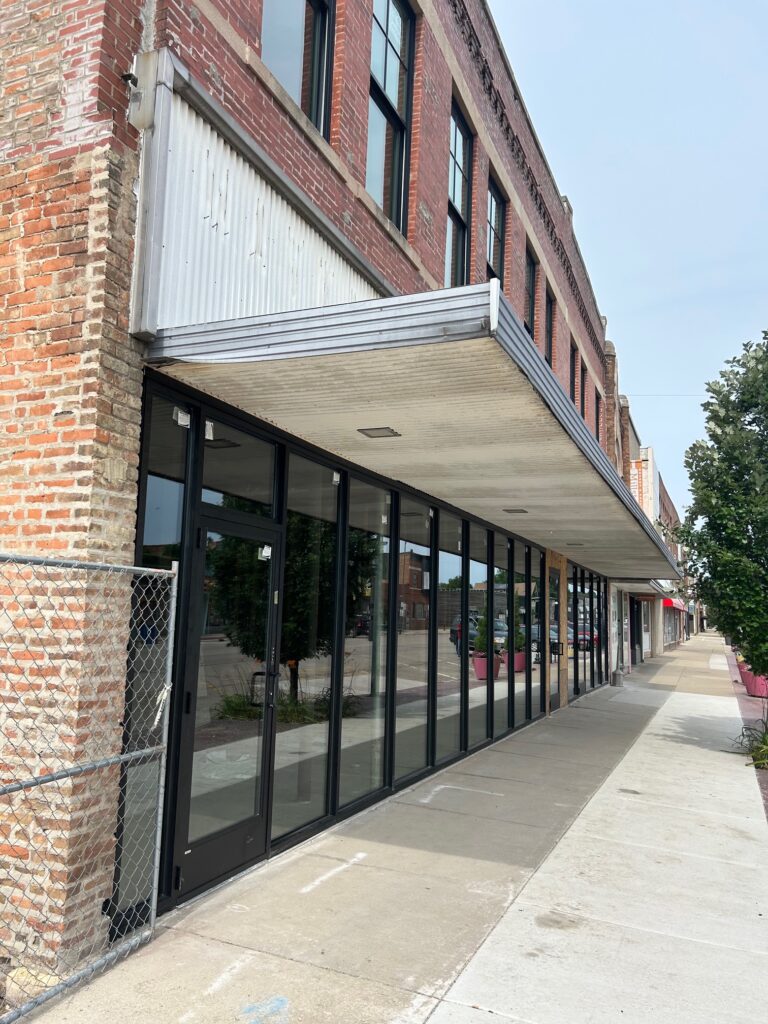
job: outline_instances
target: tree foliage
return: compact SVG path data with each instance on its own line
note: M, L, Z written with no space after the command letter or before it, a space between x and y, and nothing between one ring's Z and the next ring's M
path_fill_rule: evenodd
M709 621L732 639L758 674L768 674L768 330L759 344L747 343L741 355L728 361L718 380L706 385L709 398L704 404L707 439L695 442L687 451L685 462L690 478L693 501L678 535L688 550L688 571L696 582L698 594L707 607Z

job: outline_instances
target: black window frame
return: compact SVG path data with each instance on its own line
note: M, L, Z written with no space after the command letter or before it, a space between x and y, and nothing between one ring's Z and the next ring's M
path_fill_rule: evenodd
M586 365L582 359L581 365L580 384L580 415L586 420L586 395L588 376Z
M498 279L502 288L504 283L504 264L505 248L504 239L506 228L507 201L492 174L490 174L488 184L488 205L486 251L488 280ZM492 260L493 247L492 242L493 238L498 239L499 247L498 268L494 267ZM491 203L495 204L496 218L492 218Z
M545 346L545 359L549 366L553 367L554 325L556 303L553 295L548 286L545 292L545 336L544 340Z
M534 333L536 313L536 288L539 263L529 244L526 247L525 272L525 305L523 323L530 336L534 338Z
M315 19L311 48L309 112L303 110L300 99L294 101L327 141L330 137L330 117L333 59L333 49L335 18L335 0L305 0L313 8ZM264 58L262 49L262 59L269 69L269 63ZM263 25L264 9L262 5L262 27ZM279 77L275 75L276 80L280 81Z
M410 5L403 0L387 0L387 24L382 26L373 9L371 31L377 26L388 41L389 18L391 7L396 4L404 20L404 31L406 42L405 78L406 82L405 117L398 111L385 90L384 83L380 83L370 66L369 101L375 105L393 131L396 153L392 162L389 209L381 207L386 215L404 236L407 230L408 208L408 190L407 186L410 157L412 100L413 92L413 59L415 47L415 15ZM385 80L389 47L385 46ZM366 179L368 168L368 161L366 157ZM370 133L370 116L367 127Z
M448 221L446 228L446 268L445 283L446 287L462 287L469 283L469 262L471 230L473 146L473 135L457 103L453 101L451 109L449 150L449 176ZM466 180L466 211L459 210L453 202L450 185L450 176L456 168ZM452 224L454 233L461 241L457 249L459 257L455 264L456 273L448 274L449 261L448 244L448 224ZM460 167L455 155L453 146L454 128L461 134L464 141L464 167ZM454 261L450 259L450 268L454 270Z
M595 435L598 442L601 442L601 429L602 407L602 397L596 385L595 390Z

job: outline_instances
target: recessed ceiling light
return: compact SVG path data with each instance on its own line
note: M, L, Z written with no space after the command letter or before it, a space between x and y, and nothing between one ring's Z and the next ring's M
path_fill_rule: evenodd
M358 428L358 432L370 438L399 437L402 435L390 427L384 426L385 427Z
M501 511L507 514L528 514L528 510L521 508L506 508Z

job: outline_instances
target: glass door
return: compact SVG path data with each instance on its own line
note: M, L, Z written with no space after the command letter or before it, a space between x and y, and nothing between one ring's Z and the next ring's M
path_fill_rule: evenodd
M175 889L185 896L259 858L266 852L268 779L268 743L271 732L278 664L276 648L278 533L269 529L235 526L204 518L201 522L193 579L187 645L189 654L185 684L179 772L180 790L177 811Z
M561 660L564 654L564 646L560 636L560 569L550 567L549 572L548 607L549 611L548 617L549 629L549 657L548 661L549 679L550 710L557 710L560 706L560 697L559 688Z

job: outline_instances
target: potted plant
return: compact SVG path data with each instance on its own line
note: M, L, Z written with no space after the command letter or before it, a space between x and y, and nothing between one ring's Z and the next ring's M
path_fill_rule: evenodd
M488 658L489 642L487 617L482 614L477 623L477 634L474 640L474 649L472 655L472 660L475 673L478 680L486 680L488 676ZM501 657L494 650L492 655L493 661L493 678L497 679L500 673Z
M524 635L522 630L518 625L515 631L514 648L514 656L513 669L515 673L525 671L526 664L525 643Z

